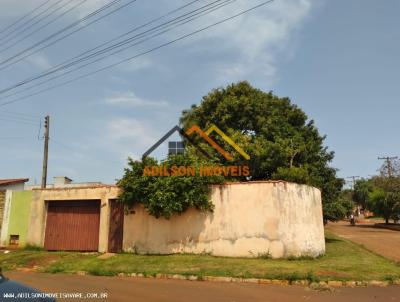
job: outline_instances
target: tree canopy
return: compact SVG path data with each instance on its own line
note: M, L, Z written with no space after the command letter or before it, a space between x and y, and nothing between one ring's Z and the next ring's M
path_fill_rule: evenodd
M224 179L220 176L207 177L195 176L172 176L168 177L162 176L146 176L143 172L145 167L162 165L169 171L172 167L185 166L192 166L196 168L201 165L206 165L210 163L205 160L201 160L188 155L174 155L161 162L149 157L140 161L135 161L129 158L128 161L128 166L122 179L117 182L122 189L119 199L130 208L139 202L149 213L157 218L162 217L169 219L172 215L182 213L191 207L201 210L213 210L213 204L209 201L210 188L210 184L215 184L222 183Z
M366 203L366 207L374 212L375 215L383 217L387 224L391 218L396 222L400 219L400 177L392 177L378 176L371 179L370 181L372 189L368 195L368 198Z
M204 130L214 124L234 139L236 143L246 151L251 157L249 161L244 159L234 152L234 163L238 165L248 164L250 168L252 180L279 179L312 185L322 189L325 218L333 220L343 217L343 212L340 207L339 195L344 181L336 176L336 170L329 165L335 154L324 145L325 137L320 135L313 120L308 118L304 112L288 98L281 98L270 92L264 92L251 86L248 82L239 82L226 87L212 90L209 94L203 97L202 102L198 105L193 105L190 109L183 111L180 121L184 129L189 129L194 123ZM216 135L211 137L223 146L224 142ZM219 163L227 164L226 159L219 155Z
M336 170L329 165L335 154L324 145L325 137L320 135L315 125L299 107L292 103L289 98L281 98L270 92L264 92L251 86L248 82L240 82L226 87L212 90L208 95L204 96L201 103L183 111L180 122L185 131L195 125L205 130L214 125L223 131L241 148L250 155L250 159L237 152L223 140L219 134L210 133L210 137L232 155L233 160L229 161L198 136L192 138L208 153L213 154L212 163L221 167L232 166L249 166L251 178L246 175L232 177L238 181L280 179L315 186L322 190L324 219L334 220L342 218L349 210L349 201L341 197L340 192L344 181L336 176ZM141 161L129 160L124 176L117 184L123 189L119 198L130 207L139 202L154 216L169 218L172 214L181 213L191 206L201 210L212 210L212 205L209 200L210 184L233 179L221 176L206 177L196 176L163 177L143 175L143 171L146 165L160 165L155 159L147 158ZM183 165L199 166L210 160L197 155L196 149L188 144L185 148L185 155L170 156L161 163L170 168L175 165Z

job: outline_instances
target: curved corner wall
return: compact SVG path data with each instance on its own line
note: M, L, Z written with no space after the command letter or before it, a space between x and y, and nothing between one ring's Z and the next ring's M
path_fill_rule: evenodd
M246 257L269 256L273 258L310 256L315 257L325 252L324 232L320 191L313 187L280 181L270 182L229 183L212 187L211 199L215 207L213 212L200 212L192 208L181 215L174 216L168 220L164 219L157 219L150 215L139 205L135 207L133 213L125 216L123 245L124 251L134 251L138 253L166 254L173 253L207 253L219 256Z

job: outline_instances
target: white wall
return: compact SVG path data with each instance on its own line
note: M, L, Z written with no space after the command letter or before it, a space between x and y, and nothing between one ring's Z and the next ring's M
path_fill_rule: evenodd
M1 228L0 241L0 246L8 246L8 239L7 234L8 232L9 220L11 208L12 191L11 190L7 190L6 192L4 208L3 213L3 220Z
M181 215L174 215L170 220L162 219L157 219L147 214L143 207L139 205L134 208L135 213L125 216L123 247L125 251L134 251L140 253L166 254L171 253L208 253L219 256L252 257L263 255L269 255L274 258L294 256L317 256L325 252L324 232L320 190L309 186L283 182L250 182L226 184L219 186L213 186L211 196L212 201L215 206L213 213L207 212L200 212L192 208Z
M24 190L24 189L25 184L23 183L18 183L16 184L6 185L2 185L0 186L0 190L10 190L19 191Z

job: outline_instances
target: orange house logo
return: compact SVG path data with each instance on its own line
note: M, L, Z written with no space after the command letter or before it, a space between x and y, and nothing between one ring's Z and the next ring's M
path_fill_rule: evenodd
M233 160L233 157L213 140L209 135L214 132L221 136L221 138L237 151L241 156L247 160L251 157L241 148L227 135L215 125L213 123L208 130L204 131L198 126L194 125L185 132L183 129L178 126L174 127L169 131L158 141L150 148L143 154L143 158L145 158L165 141L169 137L175 132L180 133L189 143L193 145L203 154L210 159L210 155L203 149L195 143L191 137L192 133L197 133L201 137L207 142L223 156L226 160L231 161Z
M202 138L228 161L233 161L234 157L210 137L211 133L215 132L240 155L248 161L251 157L227 135L220 129L216 125L212 124L205 132L199 126L194 125L185 131L177 125L169 131L157 142L143 154L142 158L144 159L174 133L177 132L206 157L211 159L211 156L192 139L193 134L197 134ZM236 177L237 176L249 176L249 166L225 166L217 165L200 167L198 172L194 167L178 166L167 167L162 165L159 166L145 167L144 172L144 176L195 176L196 172L201 176L212 176L219 175Z

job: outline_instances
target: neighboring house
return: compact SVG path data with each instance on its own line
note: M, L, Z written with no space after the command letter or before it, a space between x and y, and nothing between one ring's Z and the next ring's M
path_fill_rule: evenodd
M74 183L73 180L68 177L64 176L57 176L53 178L53 184L48 184L46 185L46 189L57 188L62 188L83 187L89 187L93 186L102 185L102 183L100 182L90 182L78 183ZM41 185L29 185L24 188L27 190L37 189L41 189Z
M15 179L0 179L0 233L4 231L2 227L4 216L6 216L6 212L7 206L6 208L7 201L10 201L12 191L20 191L24 190L25 185L25 181L26 182L30 180L27 178L19 178Z
M9 193L5 207L4 220L2 226L2 228L0 240L1 246L7 246L22 247L26 245L26 239L28 231L29 225L29 216L31 207L32 197L32 191L6 191Z
M31 185L25 186L26 191L20 186L12 185L13 190L9 189L6 191L0 191L0 201L4 213L1 213L1 223L0 246L19 247L24 247L27 243L27 237L32 204L32 200L35 200L34 196L38 189L40 189L40 185ZM54 177L54 181L53 184L48 184L46 190L53 189L69 188L69 189L77 187L81 188L96 187L103 185L99 182L73 183L71 179L62 175L61 177ZM72 223L72 225L81 218L78 214L73 217L68 217L67 221L62 221L63 233L66 229L70 229L68 223ZM70 207L66 209L58 208L58 210L64 210L68 212L68 210L78 211L81 210L74 207ZM53 203L46 203L47 206ZM83 211L87 210L89 208L84 208ZM86 226L83 226L82 233ZM15 182L18 180L11 180ZM23 189L18 191L17 189ZM78 203L74 203L76 206ZM52 208L50 207L50 213Z
M29 178L20 178L16 179L0 179L0 191L11 190L17 191L24 190L25 184L25 182L29 181Z

